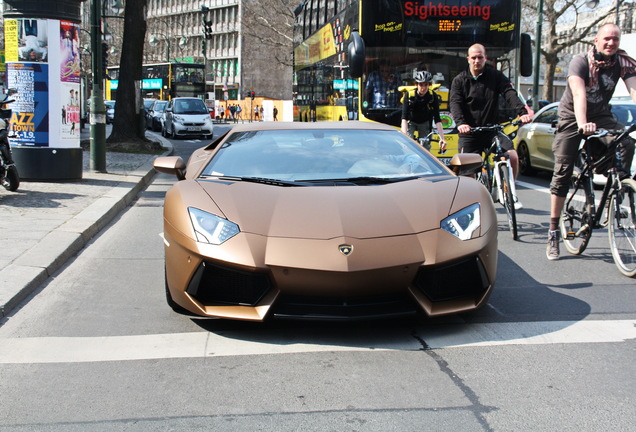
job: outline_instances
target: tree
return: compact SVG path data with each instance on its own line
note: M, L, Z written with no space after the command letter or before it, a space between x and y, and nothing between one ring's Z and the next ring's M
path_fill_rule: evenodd
M125 5L124 18L124 28L117 95L117 105L111 134L107 140L107 147L111 150L119 149L124 150L130 150L142 148L148 150L160 150L160 144L145 139L145 130L143 126L144 110L142 105L140 88L142 81L142 64L146 26L146 20L147 0L127 0ZM134 148L122 148L123 145Z
M545 60L545 71L541 99L551 100L553 93L553 85L556 69L560 59L566 49L582 42L589 44L590 36L593 36L600 23L606 21L609 16L613 16L616 10L611 8L600 10L592 17L584 22L580 19L584 12L590 12L587 0L544 0L542 28L541 54ZM537 2L533 0L523 0L523 9L535 18L537 13ZM573 17L570 24L561 24L569 15Z
M245 36L252 38L260 43L259 48L264 50L271 54L278 63L292 67L292 45L293 29L295 18L294 9L298 4L299 0L245 0L243 4L243 20L242 24Z
M243 54L241 73L241 81L246 89L254 89L257 96L264 96L276 99L292 99L292 83L293 37L293 28L295 17L293 10L300 0L243 0L242 5L243 9L241 26L242 32L242 40L241 45L246 48Z

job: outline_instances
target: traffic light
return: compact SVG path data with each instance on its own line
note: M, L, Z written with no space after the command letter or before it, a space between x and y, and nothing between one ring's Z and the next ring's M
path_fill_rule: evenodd
M201 44L201 51L203 56L205 57L206 55L206 40L204 39L202 39Z
M255 96L255 92L253 91L251 91L250 94L251 99L254 100Z
M102 63L103 73L105 74L107 73L108 61L108 54L109 48L107 44L103 42L102 45Z
M212 37L212 21L203 20L204 28L204 33L205 39L211 39Z

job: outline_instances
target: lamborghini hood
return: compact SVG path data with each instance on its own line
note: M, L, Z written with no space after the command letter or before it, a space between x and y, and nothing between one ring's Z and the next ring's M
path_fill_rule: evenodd
M361 239L413 234L439 228L441 220L448 216L457 192L459 178L450 176L436 181L418 179L389 184L364 186L328 186L286 187L273 185L213 180L202 180L197 182L212 200L222 216L239 225L241 231L270 237L316 239L330 239L344 236Z

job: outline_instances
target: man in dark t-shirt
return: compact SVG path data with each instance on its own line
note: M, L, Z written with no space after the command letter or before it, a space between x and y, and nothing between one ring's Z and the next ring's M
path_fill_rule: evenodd
M549 236L546 255L549 260L559 259L559 237L558 224L568 190L576 156L581 140L584 136L593 134L598 128L611 129L620 129L625 127L613 117L609 103L619 79L623 79L632 98L636 103L636 61L619 49L621 31L615 24L608 23L601 26L594 40L594 45L588 52L577 55L570 62L566 89L559 105L559 120L556 136L552 145L555 158L555 164L550 188L551 194L551 206ZM634 154L634 144L631 140L623 149L623 168L629 170Z

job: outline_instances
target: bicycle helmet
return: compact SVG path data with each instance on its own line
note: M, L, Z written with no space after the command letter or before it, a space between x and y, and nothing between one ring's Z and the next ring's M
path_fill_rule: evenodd
M430 72L426 71L416 71L414 74L414 80L418 83L431 83L432 81L432 75Z

